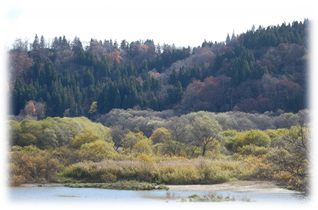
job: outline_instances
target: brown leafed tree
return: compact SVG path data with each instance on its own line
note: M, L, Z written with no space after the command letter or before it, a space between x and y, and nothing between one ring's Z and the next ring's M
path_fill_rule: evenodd
M218 111L221 106L225 103L226 99L225 89L221 86L220 79L219 79L212 76L208 77L202 82L199 79L189 84L184 95L184 98L182 102L183 106L187 109L190 109L194 111L204 110L211 111Z

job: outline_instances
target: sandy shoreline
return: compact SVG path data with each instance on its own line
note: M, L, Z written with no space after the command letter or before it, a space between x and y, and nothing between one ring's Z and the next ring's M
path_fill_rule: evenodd
M279 187L275 182L265 181L233 181L231 182L226 182L221 184L207 185L166 185L168 186L170 190L185 191L206 191L210 192L225 191L244 192L253 193L281 193L296 194L300 192L284 189Z
M20 186L12 187L15 188L19 188L24 187L28 188L35 187L63 187L64 185L65 184L55 183L31 183L29 184L21 184Z
M281 193L296 194L300 192L285 189L281 188L276 184L278 183L267 181L233 181L231 182L226 182L221 184L205 185L166 185L170 190L181 191L204 191L208 192L227 191L241 192L258 193ZM43 184L37 183L33 183L31 184L23 184L18 187L39 187L40 184L43 187L63 187L64 185L65 184L53 183L47 183Z

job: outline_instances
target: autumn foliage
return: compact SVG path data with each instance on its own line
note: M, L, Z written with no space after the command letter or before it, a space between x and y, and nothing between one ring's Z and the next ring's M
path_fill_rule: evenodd
M33 102L29 103L25 108L25 110L26 114L31 115L35 115L36 111L35 107Z
M199 79L190 84L189 85L186 90L183 103L187 108L189 108L194 111L204 110L211 111L215 111L219 109L220 106L221 108L222 103L225 99L226 95L224 94L224 90L220 83L220 79L209 76L211 77L207 77L202 83Z

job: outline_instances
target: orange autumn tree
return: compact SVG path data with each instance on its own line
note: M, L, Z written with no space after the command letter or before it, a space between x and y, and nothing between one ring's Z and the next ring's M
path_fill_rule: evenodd
M156 78L160 77L160 73L156 72L151 72L151 76L156 79Z
M36 110L35 106L33 102L28 103L25 107L25 111L26 115L28 115L35 116L36 114Z
M121 56L119 51L117 50L114 51L108 56L110 60L110 61L114 61L114 60L118 63L116 64L120 64L120 62L123 58Z
M140 52L143 51L147 51L148 47L146 44L141 45L139 46L139 50Z

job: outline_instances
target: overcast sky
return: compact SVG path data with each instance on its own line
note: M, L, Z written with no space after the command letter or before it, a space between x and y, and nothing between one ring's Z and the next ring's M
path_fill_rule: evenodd
M223 3L212 3L216 1L204 1L200 0L192 1L185 1L162 0L158 1L132 0L100 1L90 0L80 4L76 1L55 0L46 2L33 0L21 1L10 0L4 7L5 42L9 48L16 38L28 38L32 43L36 34L43 35L47 40L64 35L71 41L76 35L83 41L88 41L92 38L102 40L111 38L119 42L124 39L130 41L153 39L155 43L175 44L177 46L200 46L205 39L219 42L225 40L227 33L231 35L234 29L235 34L240 34L255 25L256 29L260 25L265 26L281 24L285 22L290 23L295 20L302 21L306 18L313 19L314 10L313 1L304 0L300 1L286 1L268 0L264 3L254 3L259 1L242 0L238 1L228 0Z

